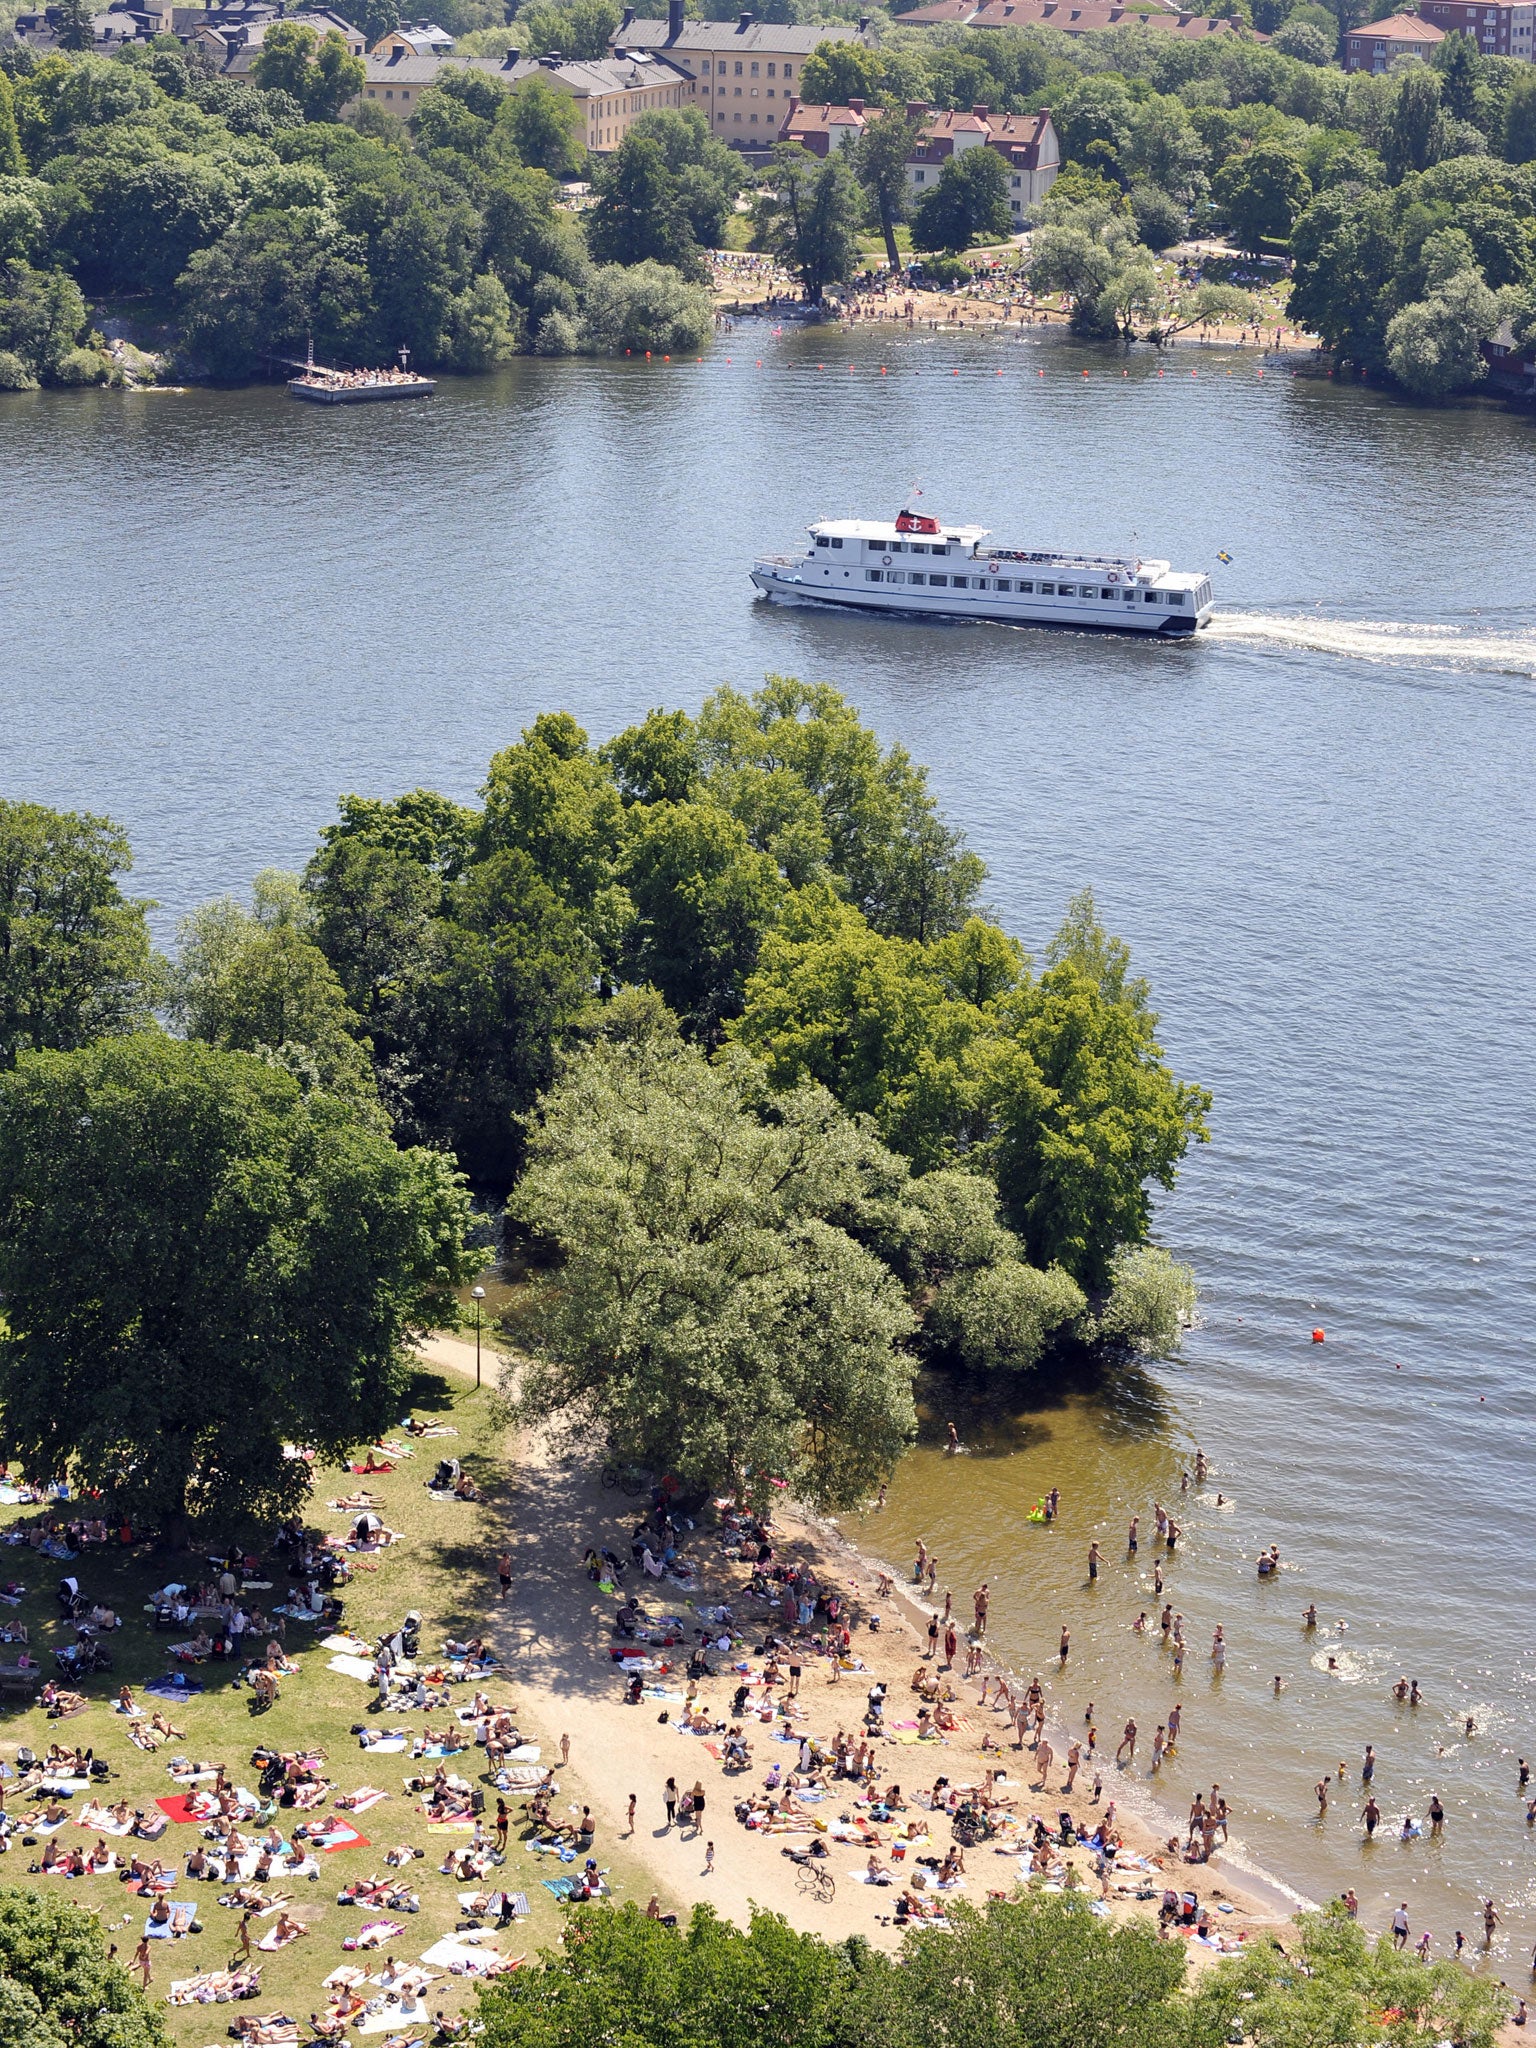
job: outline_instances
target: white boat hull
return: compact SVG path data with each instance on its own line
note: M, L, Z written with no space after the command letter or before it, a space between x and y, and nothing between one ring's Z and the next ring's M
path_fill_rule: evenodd
M900 585L857 585L850 576L844 588L802 575L797 564L760 562L751 570L751 579L762 597L773 602L824 606L835 609L955 622L995 623L1128 633L1165 638L1188 638L1209 622L1212 606L1180 614L1144 604L1138 591L1129 600L1118 590L1112 600L1044 596L992 590L944 593Z

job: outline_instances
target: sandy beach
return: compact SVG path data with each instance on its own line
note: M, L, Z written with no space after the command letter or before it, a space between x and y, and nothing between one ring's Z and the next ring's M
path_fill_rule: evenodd
M779 1656L803 1669L796 1699L761 1686L767 1632L792 1640L779 1611L747 1591L751 1567L725 1554L720 1531L705 1527L682 1537L695 1579L689 1590L629 1568L623 1589L639 1593L651 1618L675 1616L684 1626L675 1647L644 1645L646 1696L626 1705L626 1677L611 1653L621 1593L605 1594L582 1564L589 1547L627 1557L646 1503L603 1488L587 1460L566 1458L540 1437L524 1437L515 1460L513 1587L491 1622L501 1639L516 1640L520 1698L556 1753L569 1741L569 1767L561 1773L561 1802L590 1805L597 1822L594 1856L621 1845L647 1869L663 1910L683 1914L702 1901L742 1924L755 1904L834 1940L856 1933L885 1948L901 1939L894 1904L925 1856L940 1861L952 1847L951 1818L926 1804L939 1778L963 1791L996 1770L1005 1819L996 1836L966 1850L958 1892L974 1904L1018 1886L1037 1813L1054 1831L1064 1809L1086 1835L1112 1799L1121 1851L1104 1899L1111 1915L1156 1914L1165 1887L1196 1892L1223 1947L1287 1922L1293 1899L1235 1869L1219 1845L1209 1865L1192 1867L1173 1856L1134 1776L1099 1749L1102 1800L1092 1799L1095 1770L1085 1761L1074 1796L1062 1791L1068 1731L1047 1730L1057 1758L1042 1789L1031 1748L1020 1748L1005 1710L979 1704L982 1677L999 1673L995 1662L964 1680L965 1634L953 1670L938 1671L957 1726L946 1736L918 1735L914 1675L926 1667L928 1609L899 1584L882 1596L878 1571L832 1528L779 1508L773 1515L774 1565L805 1566L846 1604L853 1645L845 1669L810 1651ZM903 1808L888 1821L871 1821L853 1780L831 1779L779 1833L743 1826L733 1808L794 1768L802 1735L831 1750L840 1731L858 1741L871 1686L887 1687L883 1731L872 1737L878 1786L900 1785ZM706 1612L730 1608L734 1647L708 1653L715 1675L691 1683L684 1673ZM1099 1893L1089 1850L1073 1846L1033 1882ZM811 1897L789 1853L823 1842L836 1896ZM667 1778L705 1793L704 1825L669 1825L664 1801ZM473 1372L473 1345L438 1337L425 1347L434 1364ZM750 1747L750 1766L731 1773L722 1762L724 1733L740 1725ZM862 1882L871 1854L891 1873L889 1887ZM1191 1937L1191 1957L1209 1962L1221 1951ZM732 1715L734 1696L743 1683L751 1688L742 1716ZM682 1724L690 1706L705 1728L696 1735ZM917 1894L926 1903L945 1897L928 1887Z

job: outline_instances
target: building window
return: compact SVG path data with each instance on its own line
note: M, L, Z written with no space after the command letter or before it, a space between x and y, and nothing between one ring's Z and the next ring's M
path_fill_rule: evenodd
M743 72L743 66L741 61L737 60L734 64L734 75L740 77Z
M711 74L711 62L707 59L702 62L702 72L706 75Z
M922 185L925 181L925 172L921 169L916 169L913 173L913 183Z
M767 76L771 78L776 75L776 67L773 62L769 62L767 66Z
M750 75L756 78L759 74L759 64L754 60L750 65Z
M787 81L792 75L792 68L790 64L786 62L783 67L783 76Z
M733 96L741 98L743 89L739 86L733 87Z
M756 124L758 121L758 115L754 110L750 117L751 124Z

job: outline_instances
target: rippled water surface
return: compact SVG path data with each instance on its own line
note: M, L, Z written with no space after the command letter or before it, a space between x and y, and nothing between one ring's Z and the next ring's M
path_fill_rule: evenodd
M389 794L421 782L469 798L491 753L543 707L570 706L599 738L645 712L776 670L836 680L887 738L907 744L988 863L996 912L1036 948L1085 881L1154 981L1171 1059L1215 1090L1214 1136L1160 1210L1160 1230L1200 1270L1205 1318L1178 1364L1008 1420L929 1390L935 1432L951 1405L974 1454L952 1464L921 1448L859 1533L897 1560L923 1534L960 1599L991 1579L995 1644L1076 1722L1091 1698L1110 1749L1132 1711L1148 1736L1174 1695L1164 1655L1129 1626L1152 1601L1151 1501L1175 1502L1185 1530L1168 1582L1190 1637L1181 1756L1163 1774L1170 1807L1219 1779L1249 1854L1313 1895L1353 1883L1377 1922L1401 1896L1442 1946L1491 1893L1505 1916L1493 1962L1514 1977L1536 1941L1536 1835L1516 1794L1516 1756L1536 1756L1532 1051L1536 428L1497 410L1434 413L1214 351L1127 362L1041 335L1005 341L737 333L700 364L526 364L423 405L316 412L272 392L7 397L0 404L1 787L110 813L128 825L161 923L268 864L301 864L342 789ZM1214 570L1223 616L1194 646L1171 647L1024 631L909 627L754 606L743 566L823 513L888 513L919 477L927 507L1025 543L1128 546ZM1383 1837L1361 1849L1358 1768L1374 1742ZM1395 1838L1435 1790L1449 1813L1443 1840ZM1343 1760L1349 1777L1319 1826L1311 1786ZM1195 1441L1212 1461L1208 1488L1178 1493ZM1410 1715L1389 1696L1398 1673L1419 1678L1426 1704ZM1049 1531L1026 1512L1055 1483L1065 1508ZM1274 1541L1288 1568L1261 1586L1253 1559ZM1232 1646L1219 1681L1205 1656L1218 1621ZM1140 1571L1124 1562L1127 1519L1141 1512ZM1108 1563L1090 1592L1084 1564L1096 1536ZM1073 1631L1067 1673L1054 1676L1061 1625Z

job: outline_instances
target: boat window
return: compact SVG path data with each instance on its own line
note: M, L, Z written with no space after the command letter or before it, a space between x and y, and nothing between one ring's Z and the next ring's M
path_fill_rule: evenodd
M956 575L951 580L952 587L959 588L967 587L967 577Z
M1169 592L1167 599L1168 604L1175 606L1184 606L1187 600L1185 592Z
M1000 592L1006 592L1011 590L1011 580L1006 578L1000 578L996 580L995 588Z
M902 552L906 552L906 543L900 540L896 540L888 543L889 551L893 553Z
M905 576L902 572L893 570L886 573L885 580L889 583L901 583L907 580Z
M835 549L841 549L843 546L843 539L834 537L829 544Z
M826 548L830 545L828 539L824 536L818 536L814 544L819 548Z
M910 545L910 551L914 553L928 553L927 543L913 542Z
M1055 586L1053 583L1041 582L1039 586L1040 593L1046 595L1055 594Z
M1034 587L1033 582L1028 580L1020 580L1017 585L1018 592L1025 594L1032 594Z
M924 584L928 580L923 573L909 573L907 580L914 585Z
M946 585L948 580L946 576L937 574L928 576L930 585L939 586Z
M1105 587L1100 591L1101 600L1112 601L1116 594L1115 590L1109 587Z
M1127 603L1134 603L1135 599L1135 591L1129 588L1124 591L1124 598Z
M876 569L866 570L866 576L867 580L873 583L880 582L883 578L883 571Z
M1057 590L1057 594L1067 597L1071 597L1077 595L1074 586L1064 585L1058 585Z
M1153 590L1147 590L1144 594L1145 602L1154 604L1159 602L1159 593Z

